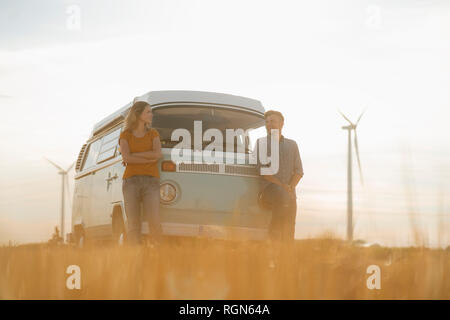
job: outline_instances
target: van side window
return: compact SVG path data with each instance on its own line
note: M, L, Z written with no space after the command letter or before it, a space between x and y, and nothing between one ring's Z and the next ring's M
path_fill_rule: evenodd
M82 171L88 169L92 167L96 164L96 160L98 156L101 144L101 139L99 139L89 144L86 160L85 160Z
M119 128L108 134L102 138L102 144L100 148L99 154L97 160L97 164L115 157L118 145L118 139L120 135L121 128Z

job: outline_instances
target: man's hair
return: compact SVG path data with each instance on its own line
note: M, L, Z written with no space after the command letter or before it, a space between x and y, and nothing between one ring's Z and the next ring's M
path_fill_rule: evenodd
M284 118L281 112L273 110L269 110L264 113L264 118L267 119L267 117L272 116L270 115L275 115L279 117L282 121L283 122L284 122Z

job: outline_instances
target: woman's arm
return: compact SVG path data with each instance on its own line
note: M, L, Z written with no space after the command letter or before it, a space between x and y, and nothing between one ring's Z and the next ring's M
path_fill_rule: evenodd
M153 142L153 150L151 151L141 152L135 153L131 153L132 156L140 157L142 158L154 160L158 160L158 159L162 158L161 145L160 139L158 135L157 137L154 137Z
M120 139L119 144L123 162L128 163L152 163L157 161L154 159L148 159L136 156L137 155L133 155L130 153L129 146L127 140L123 139Z

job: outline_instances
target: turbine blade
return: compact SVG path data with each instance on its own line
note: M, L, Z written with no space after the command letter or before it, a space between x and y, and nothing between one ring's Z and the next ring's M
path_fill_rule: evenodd
M361 165L360 160L358 144L356 128L354 131L355 134L354 139L354 143L357 159L359 171L361 183L363 186L363 178Z
M67 172L69 172L72 168L74 166L75 162L74 161L66 171Z
M50 160L44 157L44 159L45 159L53 165L60 170L64 172L64 170L59 166Z
M353 126L353 123L341 112L338 108L338 111L344 118L346 120Z
M358 119L356 123L357 126L359 122L365 112L366 112L367 108L361 113L361 114Z

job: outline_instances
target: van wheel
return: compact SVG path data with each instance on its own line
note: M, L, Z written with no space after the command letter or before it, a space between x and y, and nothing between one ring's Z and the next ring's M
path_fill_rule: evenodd
M113 218L112 225L113 232L112 236L113 244L121 246L125 243L126 239L126 232L123 220L121 216L116 214Z

